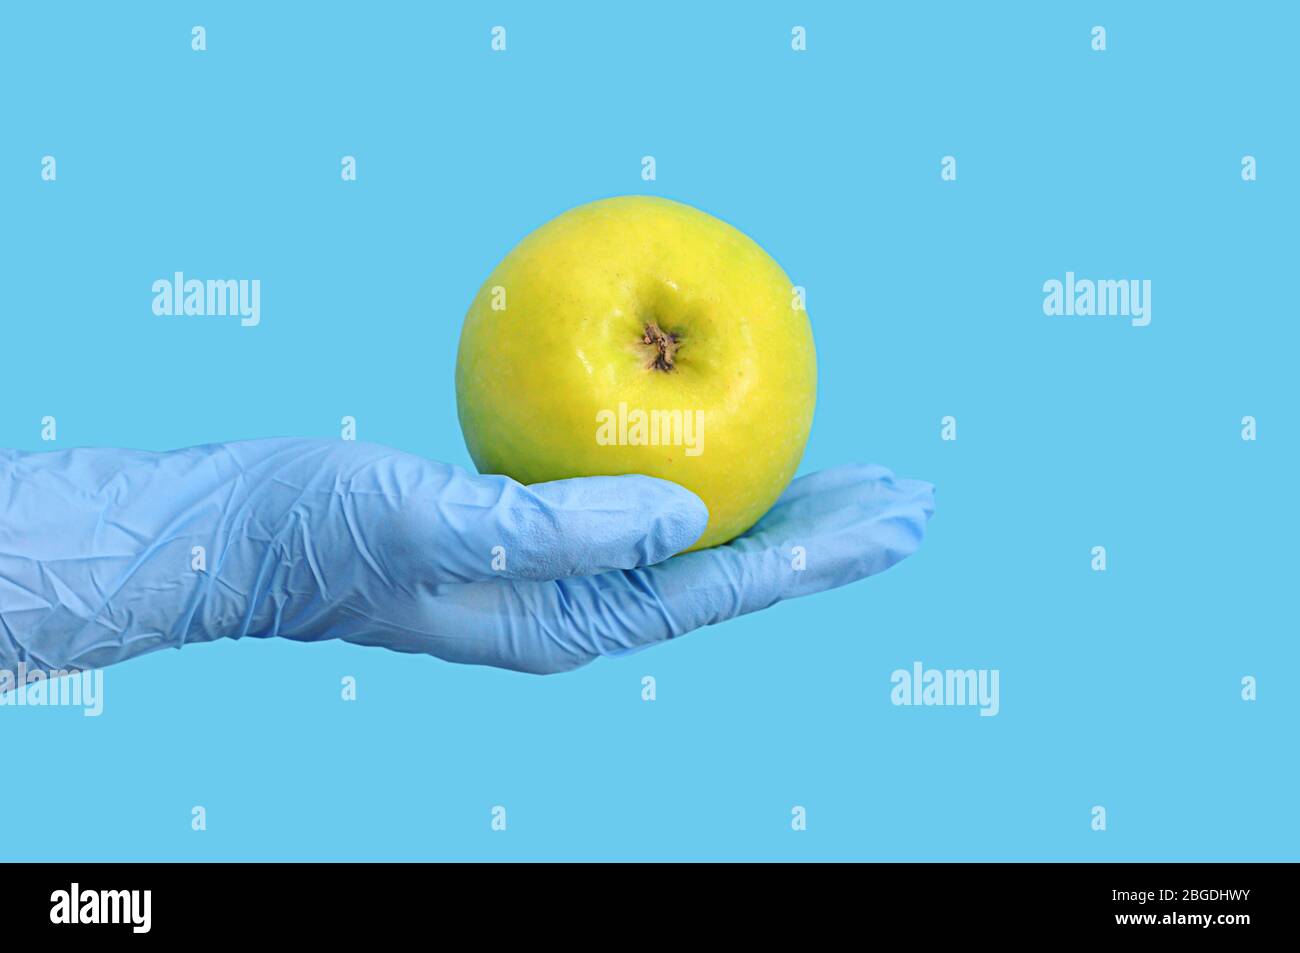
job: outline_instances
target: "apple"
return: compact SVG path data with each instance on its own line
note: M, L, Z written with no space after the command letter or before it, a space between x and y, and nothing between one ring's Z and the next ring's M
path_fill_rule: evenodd
M770 508L795 474L810 430L816 395L816 355L802 293L762 248L738 229L691 206L656 197L625 196L588 203L558 216L527 236L502 260L481 287L466 316L460 340L456 374L458 413L469 452L480 472L504 474L526 484L574 477L638 473L673 481L696 493L708 507L710 521L692 550L724 543L746 531Z

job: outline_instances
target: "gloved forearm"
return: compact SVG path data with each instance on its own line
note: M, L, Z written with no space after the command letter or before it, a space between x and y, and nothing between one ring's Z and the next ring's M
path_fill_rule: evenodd
M10 667L20 660L53 670L97 667L160 648L239 634L265 635L307 613L316 593L299 581L304 567L288 555L311 541L296 505L302 494L328 492L327 444L300 440L268 440L204 446L163 453L110 449L79 449L45 453L0 452L0 665ZM274 591L285 596L271 603L262 598Z
M611 477L526 488L503 477L481 477L383 446L334 440L270 439L210 445L163 453L109 449L80 449L46 453L0 452L0 668L23 662L52 670L99 667L160 648L224 637L340 638L369 643L401 638L411 628L429 638L430 610L441 587L480 581L548 580L659 561L694 541L706 515L690 493L640 476L618 479L652 484L641 518L623 519L600 504L619 493ZM694 501L695 512L673 513L664 497Z

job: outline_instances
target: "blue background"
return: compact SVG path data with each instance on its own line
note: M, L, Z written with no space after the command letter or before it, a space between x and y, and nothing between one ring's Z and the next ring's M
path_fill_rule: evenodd
M105 711L0 708L8 770L0 787L0 857L59 859L779 858L794 859L1297 859L1297 795L1296 418L1297 11L1293 4L655 4L5 4L0 15L0 302L0 445L41 451L40 418L58 417L58 444L163 448L272 435L337 436L343 415L357 417L360 438L467 465L451 384L460 320L484 276L523 235L571 205L642 190L696 204L747 231L805 287L821 361L819 407L803 471L863 459L937 484L937 512L921 552L881 576L562 676L541 678L332 643L222 642L155 654L105 672ZM153 316L151 282L180 269L193 277L261 277L263 322ZM912 664L1001 670L1001 713L891 706L889 674ZM1151 278L1153 320L1044 317L1042 283L1070 271L1089 278ZM343 675L358 677L359 701L338 700ZM340 180L341 156L357 156L359 181ZM1242 155L1258 157L1259 181L1241 181ZM508 52L488 48L494 24L507 26ZM808 52L790 50L792 25L808 28ZM940 181L941 156L957 157L958 181ZM1108 51L1090 50L1092 25L1108 28ZM57 182L39 179L42 155L57 157ZM208 831L190 830L191 806L207 807ZM1239 699L1246 674L1259 678L1259 701ZM1108 831L1090 830L1092 805L1107 807ZM956 416L959 440L940 441L942 416ZM642 155L657 157L657 182L640 180ZM658 679L658 701L641 701L641 676ZM496 804L510 812L506 833L488 827ZM1107 547L1109 570L1090 571L1094 545ZM208 51L190 50L194 24L207 27ZM791 806L807 807L808 830L791 830ZM1260 421L1256 443L1239 437L1246 414Z

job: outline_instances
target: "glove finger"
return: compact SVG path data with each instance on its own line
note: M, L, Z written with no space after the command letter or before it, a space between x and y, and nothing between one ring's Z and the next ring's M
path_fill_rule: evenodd
M612 593L603 578L595 581L595 597L606 610L597 614L604 624L585 631L586 646L598 654L617 653L662 640L764 608L783 600L824 591L882 572L919 549L933 506L933 486L920 481L900 480L881 467L846 466L800 479L750 532L725 546L682 555L659 565L625 574L630 592ZM566 590L581 581L567 581Z
M709 517L702 500L678 485L644 476L594 477L525 486L505 476L471 474L465 470L379 445L345 441L282 440L225 445L220 461L232 460L249 488L238 515L255 526L256 537L292 536L296 559L309 567L322 594L354 588L402 589L411 581L438 583L512 579L551 579L654 564L686 548L701 535Z
M637 475L572 479L525 486L503 476L475 476L448 467L449 472L427 491L410 497L402 504L408 530L394 542L404 549L405 574L434 581L470 582L497 579L550 580L639 567L660 562L691 545L702 533L709 517L701 499L674 483Z

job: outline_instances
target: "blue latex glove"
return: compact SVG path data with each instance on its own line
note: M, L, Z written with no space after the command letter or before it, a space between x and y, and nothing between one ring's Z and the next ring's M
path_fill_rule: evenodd
M845 466L798 479L756 528L726 546L673 557L700 536L708 516L700 499L675 484L640 476L575 479L525 487L505 477L476 475L382 446L310 439L269 439L157 453L112 449L84 449L32 454L0 450L0 668L94 669L158 649L228 637L282 637L305 641L332 639L536 673L564 671L802 595L825 590L882 571L917 549L932 509L932 488L873 466ZM798 571L796 547L802 547L807 567Z

